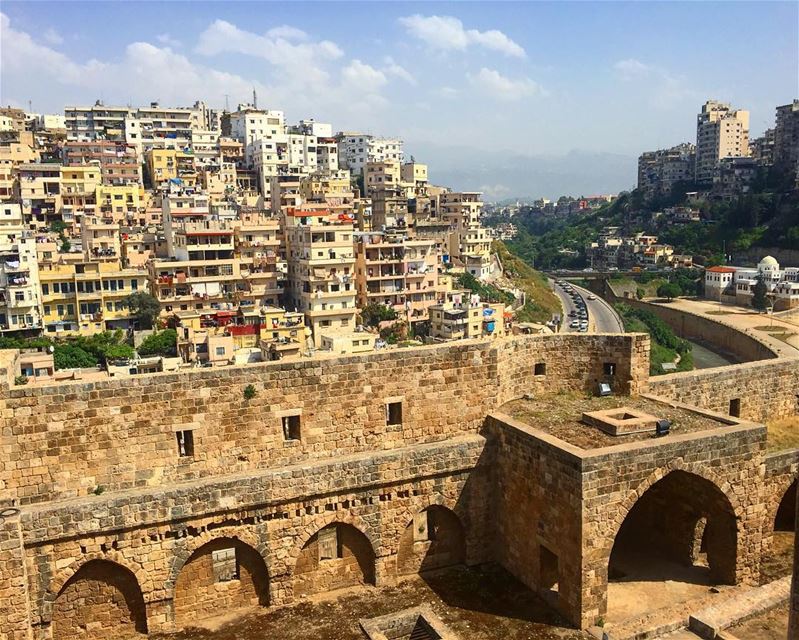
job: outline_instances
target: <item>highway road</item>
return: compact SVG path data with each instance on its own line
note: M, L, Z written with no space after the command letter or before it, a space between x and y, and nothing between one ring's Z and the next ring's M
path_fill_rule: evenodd
M588 332L609 333L624 333L623 323L610 304L597 296L595 300L588 299L592 294L587 290L571 283L574 290L579 293L585 302L588 313ZM574 332L579 331L568 326L571 319L568 315L571 311L576 310L576 306L571 297L559 285L554 285L555 292L561 300L566 316L561 331L568 332Z

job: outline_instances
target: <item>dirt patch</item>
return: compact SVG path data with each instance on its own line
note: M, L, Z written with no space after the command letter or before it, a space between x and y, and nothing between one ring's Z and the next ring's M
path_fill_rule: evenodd
M478 568L459 567L424 576L412 576L394 587L376 588L360 587L328 600L310 601L270 611L254 613L215 629L190 629L174 634L154 634L153 638L168 640L276 640L364 640L358 622L359 618L370 618L426 603L430 605L443 622L464 640L575 640L585 637L578 631L567 627L565 621L527 588L498 566L488 565Z
M761 558L761 567L760 584L766 584L791 574L793 567L794 543L794 533L790 531L774 531L772 545L768 553L764 553Z
M595 427L584 424L581 419L583 413L625 407L671 421L671 433L676 434L693 432L722 427L723 423L712 418L641 397L625 396L596 397L577 393L558 393L538 396L531 400L515 400L505 404L498 410L518 420L583 449L590 449L617 445L633 441L647 440L657 437L654 432L614 436L607 434Z
M767 447L769 451L781 451L799 447L799 416L791 416L778 420L767 423Z
M728 631L741 640L785 640L788 634L789 605L784 604L729 628Z

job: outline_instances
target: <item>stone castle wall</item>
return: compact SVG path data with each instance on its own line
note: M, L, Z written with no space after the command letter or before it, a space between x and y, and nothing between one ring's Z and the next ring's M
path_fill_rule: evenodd
M96 622L112 618L126 629L170 630L185 620L264 601L272 605L288 604L310 588L334 588L328 560L321 562L313 539L322 528L334 526L347 532L337 560L353 580L385 584L414 567L437 566L455 559L477 564L492 559L493 449L479 433L490 410L507 399L542 390L590 390L604 377L602 362L614 362L616 374L609 380L620 394L646 386L648 338L642 335L596 336L528 336L499 341L476 341L361 356L194 371L96 382L12 387L10 370L1 373L0 504L22 506L18 527L0 547L0 603L19 595L20 584L31 610L8 618L8 638L73 634L102 635L106 628ZM443 539L408 546L408 530L416 515L433 506L431 524ZM210 584L215 552L235 550L239 568L236 580ZM192 430L194 455L179 457L175 432ZM300 416L300 439L285 440L282 418ZM401 421L388 425L387 402L402 403ZM546 373L535 376L536 362L547 362ZM243 398L248 384L256 389L253 399Z
M771 360L657 376L650 379L648 388L654 394L728 415L733 400L740 400L740 418L759 422L765 422L799 413L799 359L780 358Z
M627 336L527 337L500 341L482 341L348 357L203 370L92 382L16 387L0 383L0 402L4 426L0 440L0 456L8 462L0 466L0 503L27 504L86 495L93 490L113 491L178 482L367 451L384 450L477 432L489 410L504 400L545 387L590 389L601 376L601 363L612 358L617 368L615 385L621 393L646 385L644 335ZM299 440L285 440L282 418L299 413L301 436ZM192 430L194 456L179 457L176 431ZM402 402L401 424L386 424L386 402ZM535 378L531 362L545 360L549 366L546 378ZM251 384L257 395L246 400L243 390Z

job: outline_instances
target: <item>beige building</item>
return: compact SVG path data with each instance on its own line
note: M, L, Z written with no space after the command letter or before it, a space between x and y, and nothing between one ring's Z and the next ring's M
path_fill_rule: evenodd
M119 262L121 256L120 229L118 224L111 218L92 217L83 217L80 227L82 249L87 260L94 261Z
M24 226L21 205L14 203L0 203L0 331L11 331L23 329L38 329L42 326L36 238Z
M749 155L749 112L744 110L732 110L730 105L714 101L708 101L703 106L697 118L696 165L695 177L697 182L707 183L712 181L716 167L721 159L728 157L741 157Z
M39 228L49 228L54 221L61 221L62 200L61 191L61 166L57 164L35 163L19 164L18 196L22 204L22 213L26 223L34 224Z
M481 303L478 296L468 291L451 291L446 294L446 301L441 304L431 306L429 310L431 327L431 336L438 339L447 340L477 338L486 336L497 337L502 337L506 335L506 327L504 319L505 304L495 304Z
M20 165L34 163L39 160L39 152L34 148L30 134L26 134L29 142L11 141L0 143L0 202L7 201L17 198L19 191L17 168ZM18 139L20 134L13 136Z
M355 327L356 305L355 261L353 241L354 228L352 219L345 215L339 216L327 210L291 209L285 213L285 228L286 256L288 265L287 284L287 308L305 313L306 323L312 330L314 343L317 348L322 345L322 335L337 333L351 333Z
M398 232L371 232L358 235L356 246L356 283L358 295L358 306L362 308L372 304L379 304L392 308L397 314L398 318L411 323L428 319L428 308L442 301L447 288L439 279L440 255L436 252L435 243L432 239L408 238L406 234Z

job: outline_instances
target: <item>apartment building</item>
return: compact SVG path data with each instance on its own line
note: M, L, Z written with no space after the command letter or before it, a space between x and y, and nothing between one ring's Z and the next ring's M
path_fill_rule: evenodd
M155 148L174 148L181 149L192 146L192 131L207 129L202 109L196 108L166 108L155 102L143 107L116 107L104 105L100 100L92 106L69 106L65 108L65 122L68 140L83 141L108 140L127 143L135 147L139 158L147 150Z
M27 141L21 143L19 132L15 132L10 140L0 141L0 202L12 200L18 197L19 191L17 168L21 165L39 162L40 153L34 148L30 134L22 135Z
M727 200L733 199L750 191L751 184L758 174L761 165L758 159L750 157L728 157L720 160L715 170L713 178L712 194L716 197Z
M343 168L348 168L353 175L361 175L368 162L403 161L403 142L395 138L380 138L367 134L352 132L342 132L337 135L339 165Z
M20 204L16 203L0 203L0 331L34 330L41 328L42 324L36 241L32 233L26 229Z
M76 334L89 335L107 330L132 328L135 322L124 299L137 291L147 291L147 271L121 268L119 261L69 263L60 261L40 261L39 272L44 329L47 334L65 335Z
M61 168L60 164L29 163L18 165L18 197L22 204L22 212L26 223L34 224L39 228L49 228L53 222L61 221L61 212L63 203L61 193Z
M703 106L697 117L696 162L695 177L697 182L704 183L712 182L715 170L720 160L727 157L741 157L749 155L749 112L744 110L733 110L730 105L714 101L708 101Z
M799 164L799 100L795 100L790 104L776 107L776 123L774 131L774 164L796 171Z
M93 211L96 207L96 192L101 183L101 169L97 163L92 164L61 167L61 190L63 206L62 216L65 223L69 221L76 228L87 209Z
M478 338L486 336L499 337L506 335L505 314L505 304L495 304L481 303L479 296L467 291L459 290L447 292L445 301L440 304L433 305L429 309L431 328L431 337L441 340L452 340Z
M398 193L401 185L401 166L399 161L393 160L386 161L367 161L364 167L364 186L366 195L373 198L376 192L380 190L396 190Z
M62 148L62 161L65 166L99 165L102 183L107 185L142 184L141 167L138 160L136 147L127 143L108 140L95 140L90 142L72 141L65 142Z
M409 198L427 195L428 180L428 167L426 164L418 163L413 161L401 164L401 181L404 187L409 190L407 194Z
M235 251L240 261L242 278L245 290L250 296L242 302L261 307L278 307L282 301L285 284L286 267L285 256L281 256L282 250L282 233L280 221L266 212L255 210L242 210L234 223L235 235Z
M191 147L197 168L212 165L217 167L220 161L219 140L221 134L219 130L192 130L192 143Z
M428 319L428 307L443 301L447 287L439 280L440 258L432 239L409 238L405 232L395 231L356 233L356 282L358 306L362 308L372 304L379 304L392 308L400 318L410 323Z
M121 256L121 240L119 224L112 218L102 218L94 216L85 216L81 221L80 228L81 244L84 255L87 260L119 263Z
M674 186L680 182L693 182L695 174L696 146L690 143L683 143L669 149L645 152L638 157L638 179L637 186L647 200L670 195Z
M284 230L288 268L287 279L287 308L305 313L306 325L311 328L315 347L321 347L323 335L349 333L354 330L357 311L356 302L355 261L353 238L354 231L352 217L342 214L338 215L324 209L306 209L290 209L285 212Z
M750 151L753 158L762 166L770 166L774 164L775 156L776 133L775 128L768 128L762 136L750 140Z
M259 110L251 108L245 108L229 114L230 137L239 142L243 145L244 159L246 166L250 167L254 166L255 143L261 140L278 140L285 145L287 141L285 137L286 130L284 112L275 110ZM281 147L279 151L276 146L274 152L277 157L288 152L287 148Z
M160 149L152 148L145 153L145 160L150 183L154 189L161 189L168 188L170 182L186 186L194 186L197 181L197 174L195 166L195 159L192 153L172 148Z
M144 204L142 198L143 194L142 189L138 184L131 183L126 185L97 185L95 193L96 212L103 217L112 219L116 222L136 221Z
M491 266L491 239L487 230L480 225L483 205L480 192L445 192L440 195L441 218L449 223L451 230L451 234L449 238L449 255L458 259L466 270L477 278L484 278L490 274Z

